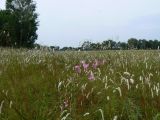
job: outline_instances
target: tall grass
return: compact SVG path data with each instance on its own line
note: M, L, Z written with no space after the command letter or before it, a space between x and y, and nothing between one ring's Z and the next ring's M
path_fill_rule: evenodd
M0 119L5 120L79 120L153 120L160 120L160 51L114 51L92 52L51 52L36 50L0 49ZM103 61L103 63L93 67L94 61ZM89 65L85 70L84 67L82 61ZM79 65L80 72L76 71L75 66ZM92 76L90 77L90 72Z

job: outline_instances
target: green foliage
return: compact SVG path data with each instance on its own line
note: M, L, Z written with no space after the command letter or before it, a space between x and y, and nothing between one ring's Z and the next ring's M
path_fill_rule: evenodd
M93 43L89 41L85 41L82 45L82 47L81 45L82 50L121 50L136 49L136 50L139 49L137 50L146 49L148 50L153 49L160 49L160 41L156 40L149 40L149 41L145 39L139 39L139 40L135 38L131 38L126 42L118 42L108 39L110 40L106 40L100 43L101 42L95 43Z
M18 47L25 47L30 48L28 47L33 47L34 43L37 38L37 34L36 33L38 24L37 17L38 17L37 13L35 13L36 8L36 4L31 0L7 0L6 3L6 10L1 11L0 18L0 23L2 27L0 29L1 32L0 37L4 38L3 39L0 43L1 46Z
M130 49L133 49L138 47L138 40L135 38L130 38L128 41L128 45Z
M11 11L5 10L1 10L0 13L0 46L5 46L9 47L13 45L14 44L15 36L15 30L14 26L15 22L15 17L9 12Z

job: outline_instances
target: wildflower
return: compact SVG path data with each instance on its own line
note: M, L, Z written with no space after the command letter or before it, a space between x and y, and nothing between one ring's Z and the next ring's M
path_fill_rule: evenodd
M84 72L85 71L87 71L89 66L89 64L83 63Z
M64 106L65 108L69 106L69 101L67 100L64 101Z
M99 66L99 62L100 61L96 60L95 61L92 66L93 66L94 70L95 69Z
M84 71L87 71L89 66L89 62L88 65L84 60L80 62L82 64Z
M91 71L88 76L88 79L91 80L95 80L95 78L93 72Z
M92 64L92 65L95 70L97 68L97 64L95 63Z
M81 73L81 70L80 65L76 65L74 68L76 72L77 73Z

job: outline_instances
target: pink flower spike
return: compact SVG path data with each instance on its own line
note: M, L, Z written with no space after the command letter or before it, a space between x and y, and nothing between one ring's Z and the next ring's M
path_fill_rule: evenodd
M99 61L97 60L95 60L95 61L92 65L95 70L99 65Z
M93 63L92 65L95 70L97 68L97 64Z
M76 72L77 73L81 73L81 70L80 65L76 65L74 68Z
M88 76L88 79L91 80L95 80L95 78L93 72L91 71Z
M83 63L84 72L85 71L87 71L89 66L89 64Z
M64 101L64 106L65 108L69 106L68 100Z

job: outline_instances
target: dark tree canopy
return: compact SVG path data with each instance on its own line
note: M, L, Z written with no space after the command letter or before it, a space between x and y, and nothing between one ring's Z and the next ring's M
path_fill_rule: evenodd
M2 30L3 36L1 33L0 37L4 38L3 39L3 42L0 42L0 46L5 46L16 47L20 48L21 47L26 47L28 48L33 47L34 43L38 36L37 35L36 30L37 32L38 23L37 18L38 16L36 12L36 4L31 0L6 0L6 10L1 11L0 14L0 25L3 27L0 27L1 32ZM8 44L3 44L6 43ZM7 20L4 20L5 19Z
M14 27L15 21L14 16L9 12L11 11L5 10L1 10L0 13L0 46L6 46L8 47L12 45L13 44L14 44L15 33L15 29Z
M104 41L100 43L101 42L95 43L93 43L89 41L84 41L84 42L81 47L81 48L78 49L85 50L126 50L130 49L143 50L141 49L145 50L158 49L159 51L160 47L160 41L156 40L151 40L141 39L131 38L126 42L117 42L110 39Z

